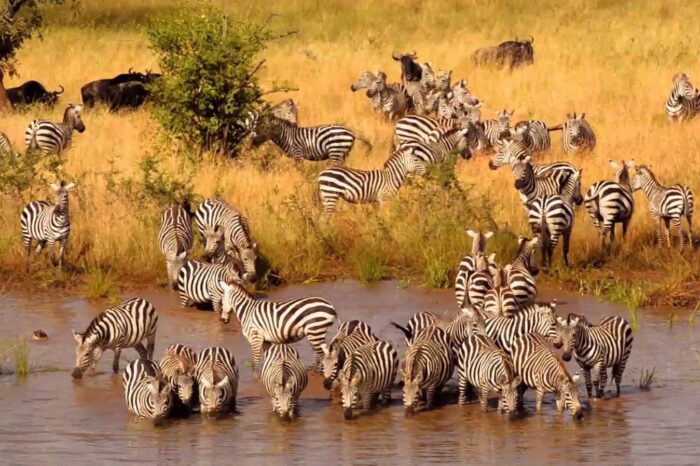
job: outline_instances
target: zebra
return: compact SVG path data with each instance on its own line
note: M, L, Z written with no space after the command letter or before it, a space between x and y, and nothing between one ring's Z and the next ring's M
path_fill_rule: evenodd
M398 120L394 132L394 142L400 144L403 142L418 142L429 143L436 142L440 137L454 129L454 120L449 118L439 119L428 116L420 115L408 115Z
M173 204L166 209L162 215L161 220L161 225L158 236L160 249L166 260L166 272L172 289L176 289L178 280L179 269L177 267L178 263L177 259L179 254L184 251L189 251L193 243L193 238L192 227L190 221L191 215L188 201L183 204Z
M126 403L129 410L136 415L153 421L157 425L170 414L173 407L172 386L162 380L161 372L157 363L149 360L138 359L129 363L126 367L122 378Z
M341 387L342 401L344 412L344 418L348 420L352 419L356 401L361 400L363 409L368 410L372 408L373 403L378 396L382 397L382 404L389 405L391 398L391 389L397 374L399 358L397 353L390 343L383 341L375 341L361 346L350 353L344 362L338 378Z
M527 120L519 122L515 125L511 134L514 140L520 142L531 152L540 152L548 150L551 146L550 131L562 130L562 126L548 127L545 122L538 120Z
M195 374L198 390L200 409L203 414L213 415L234 411L236 407L236 400L238 387L239 375L234 356L224 347L210 347L200 351L195 369Z
M272 141L287 155L298 161L303 159L313 161L330 160L332 164L342 164L349 154L357 138L371 150L371 145L368 141L355 135L352 131L345 127L338 125L325 125L309 127L299 127L272 115L255 116L251 124L252 146L258 146L268 140Z
M265 351L262 364L261 377L263 385L271 398L272 411L278 414L284 421L291 421L293 417L298 416L298 402L300 394L306 387L308 383L308 375L297 351L290 346L283 344L273 344Z
M596 142L596 137L589 123L585 118L585 113L578 115L575 113L571 114L567 114L567 119L563 126L562 141L562 147L565 152L570 153L576 153L595 150Z
M482 252L475 254L475 270L469 277L466 283L466 293L465 300L461 307L464 308L466 303L478 308L483 306L484 301L487 291L493 287L493 272L489 264L495 264L495 254L493 252L487 259Z
M298 126L298 109L295 102L291 99L286 99L270 107L270 113L274 116L283 120L287 121L294 126Z
M371 342L377 341L376 337L373 333L369 325L361 321L353 320L341 323L337 332L328 345L322 343L321 348L324 354L322 361L323 373L324 378L323 385L326 390L331 390L337 378L339 369L343 367L346 357L359 347Z
M535 249L539 242L539 237L535 236L532 240L522 236L518 236L518 250L514 259L507 273L507 284L512 291L516 302L520 305L528 304L533 302L537 294L537 289L536 282L534 277L538 274L539 270L536 264Z
M76 365L72 372L72 377L79 380L88 368L95 368L103 352L108 349L114 351L114 356L112 368L115 373L119 370L119 360L122 348L133 348L138 352L141 359L152 359L155 344L155 340L158 318L155 308L149 301L139 298L135 298L126 301L101 313L92 320L85 331L80 333L73 330L74 338L77 344L76 351ZM146 339L146 347L141 343Z
M20 216L21 232L24 248L26 252L26 272L30 272L30 258L33 239L37 241L37 246L35 250L35 257L38 257L44 247L48 245L51 249L51 261L55 263L55 244L59 243L59 256L57 266L59 270L62 268L65 251L69 238L71 228L69 210L69 192L77 187L74 183L65 184L62 180L59 184L53 183L49 185L55 192L55 201L52 205L49 201L42 200L29 202L23 209Z
M458 152L463 159L468 160L472 155L470 148L470 135L471 130L469 126L465 128L454 128L444 133L434 142L424 143L426 142L411 141L400 143L396 150L400 152L408 152L426 164L440 164L447 160L449 153Z
M629 169L634 166L634 160L622 161L620 165L610 159L610 164L616 173L616 182L604 180L594 183L587 192L584 198L584 204L587 212L599 233L601 251L605 250L605 238L610 235L609 248L615 239L615 223L622 223L622 234L624 239L634 210L634 200L630 184Z
M402 332L405 337L407 347L411 345L414 340L415 335L421 330L429 326L433 326L441 320L433 313L429 312L420 312L413 315L409 320L405 328L393 321L390 321L390 324Z
M466 235L472 238L472 244L471 253L464 256L460 261L455 279L455 296L457 300L458 306L462 307L465 303L467 284L472 273L476 272L476 255L480 253L484 254L487 240L495 234L491 230L484 233L470 229L466 229ZM495 272L496 266L495 262L488 265Z
M222 264L212 264L200 261L186 259L186 251L178 255L174 266L178 271L178 278L176 290L179 294L181 307L189 307L195 305L211 303L213 310L221 315L222 309L223 290L219 282L241 279L237 262L233 258Z
M656 233L657 243L660 248L663 244L663 236L671 248L670 224L673 223L679 242L679 250L683 249L684 239L681 224L681 218L685 215L688 225L688 242L692 247L692 220L694 205L694 195L688 186L678 184L669 186L663 186L657 180L650 166L642 165L637 167L630 184L632 191L642 190L647 198L652 218L656 225ZM661 225L661 219L665 224L665 231Z
M431 89L428 89L426 93L426 113L435 113L439 116L446 116L451 117L451 100L452 95L448 98L448 94L451 94L451 70L439 70L435 77L435 82ZM443 108L441 107L450 107L448 108Z
M61 123L54 123L49 121L36 119L31 122L25 132L25 142L28 151L38 151L43 155L55 152L60 156L63 150L69 149L71 143L73 130L77 130L80 133L84 132L86 128L81 118L82 109L82 105L75 105L71 103L67 106Z
M489 161L489 169L495 170L502 166L508 165L512 167L527 157L531 155L525 146L517 141L511 141L505 140L500 149ZM573 165L567 162L560 161L547 164L531 164L535 175L538 176L551 175L556 176L560 183L563 183L568 177L572 173L577 169Z
M403 402L407 416L413 415L420 401L424 401L426 409L432 409L435 396L440 394L442 388L452 375L454 368L454 360L449 338L446 332L436 326L430 326L418 332L413 341L407 350L401 370L401 377L404 382L403 393Z
M483 412L487 412L488 402L488 395L490 391L500 391L498 410L505 413L515 412L517 403L517 388L523 380L516 375L511 357L497 346L487 335L476 334L468 337L459 347L457 362L457 367L459 383L459 405L466 405L468 401L468 388L473 385L478 391L480 404Z
M420 312L414 315L409 321L406 327L400 325L393 321L389 323L404 334L406 341L408 347L415 341L417 335L424 329L432 326L444 331L448 338L450 347L454 350L455 358L459 346L465 339L477 331L482 333L485 332L485 325L483 316L478 310L471 308L466 308L450 320L443 320L433 313L427 312Z
M576 360L583 371L588 397L592 397L592 388L595 387L595 398L601 398L604 394L604 390L607 383L607 368L612 366L612 375L616 384L616 396L620 396L620 386L625 367L631 351L633 342L632 328L627 320L618 316L609 316L604 318L596 324L590 324L583 315L569 314L566 319L557 316L556 328L563 347L562 357L564 361L570 361L572 352L576 352ZM591 381L591 369L595 370Z
M671 121L682 121L692 119L700 110L700 91L691 84L688 76L684 73L677 73L673 78L673 86L665 105L666 113Z
M175 404L179 404L186 410L191 409L196 403L196 398L197 388L195 384L195 376L194 372L197 361L197 354L188 346L179 344L175 344L167 347L160 361L159 365L163 379L171 385L177 392L178 397Z
M4 133L0 132L0 155L10 155L14 152L12 152L12 147L11 143L9 139Z
M377 202L380 206L384 204L399 191L408 175L415 174L422 176L426 173L425 162L409 151L399 150L392 155L385 163L382 169L368 171L343 167L331 167L321 172L318 177L319 195L326 214L334 213L338 200L341 198L350 203L363 204Z
M517 161L512 165L512 173L515 181L514 186L519 192L520 197L526 207L537 199L552 195L562 195L571 198L576 205L581 205L583 201L580 192L576 192L576 187L580 188L580 176L581 170L574 169L573 171L562 177L560 172L550 172L543 175L536 175L531 162L531 157L527 156L525 159ZM577 173L579 175L577 181L579 182L572 182L572 178L576 178Z
M561 346L555 326L555 311L556 303L553 302L548 305L533 304L524 306L511 318L500 316L492 317L485 320L485 334L491 338L496 344L500 348L508 353L512 353L511 348L514 341L521 335L530 332L536 332L544 336L549 340L557 347Z
M315 354L315 367L319 367L320 362L324 355L321 345L325 342L326 333L338 316L334 308L327 300L316 297L301 298L280 302L256 300L240 283L234 281L231 285L221 281L220 285L224 291L221 319L224 323L229 323L231 311L235 313L241 324L242 332L251 346L253 362L253 371L256 375L260 364L261 352L263 343L294 343L306 337Z
M509 286L507 282L511 267L506 265L506 268L500 269L493 276L493 283L491 289L487 290L483 300L483 311L486 316L502 315L506 317L512 317L520 309L514 293Z
M489 142L492 147L499 147L502 145L503 139L509 137L511 132L510 123L510 119L514 112L514 110L508 111L504 109L503 111L496 111L497 118L483 121L485 134Z
M387 77L385 73L378 71L374 81L367 90L367 95L371 97L378 96L378 110L386 117L391 120L406 113L408 105L406 95L402 90L394 88L386 82Z
M536 333L527 333L520 336L513 342L511 354L515 370L522 378L522 383L519 388L519 401L522 405L522 397L528 386L536 390L536 410L540 413L543 398L546 393L555 393L557 410L561 411L566 407L572 416L580 420L583 416L577 385L579 378L578 374L572 378L566 369L560 357L554 352L546 338Z
M559 238L563 236L563 256L565 265L569 267L568 256L571 232L574 220L574 204L580 204L582 200L580 189L582 170L578 170L570 176L560 195L547 195L537 198L527 205L529 223L534 233L539 235L539 241L542 254L542 260L545 268L551 265L553 252L557 245Z

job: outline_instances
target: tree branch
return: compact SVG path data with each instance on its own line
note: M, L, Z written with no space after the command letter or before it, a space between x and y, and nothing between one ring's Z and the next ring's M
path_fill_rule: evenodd
M23 6L33 0L7 0L7 11L4 18L8 23L13 23L16 15Z
M298 91L301 89L294 87L281 86L271 90L267 91L261 93L261 97L262 96L275 93L286 93L291 92Z

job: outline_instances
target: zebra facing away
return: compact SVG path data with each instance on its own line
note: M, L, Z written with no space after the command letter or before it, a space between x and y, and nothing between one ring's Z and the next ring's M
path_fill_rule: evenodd
M466 293L464 302L460 305L463 309L467 303L480 309L483 305L486 294L493 286L493 277L495 272L492 268L492 264L495 264L495 254L493 252L487 259L482 252L475 254L475 268L474 272L470 274L466 284Z
M317 297L300 298L281 302L259 300L254 297L239 283L234 281L231 285L221 281L220 285L224 291L221 320L227 324L233 311L241 323L242 332L251 346L253 365L253 372L257 375L260 365L263 343L294 343L306 337L315 354L315 367L319 367L324 354L321 346L325 341L327 331L337 318L336 310L328 301Z
M33 120L29 125L25 132L25 142L28 151L39 151L43 154L56 153L61 156L62 151L70 147L73 129L81 133L85 131L85 126L81 118L82 109L81 105L68 104L61 123L55 123L44 120Z
M571 114L567 114L567 119L563 126L562 141L562 147L565 152L570 153L577 153L594 150L596 143L596 137L589 123L585 118L585 113L578 115L575 113Z
M691 84L688 76L684 73L677 73L673 78L673 87L665 105L666 113L671 121L683 121L692 119L700 110L700 91Z
M556 328L563 346L563 352L562 357L564 361L569 361L573 352L584 373L585 381L589 399L592 395L592 388L595 387L595 397L600 398L604 396L604 390L607 383L607 368L612 366L612 375L616 384L616 396L620 396L620 388L622 376L633 344L633 338L631 326L624 318L617 316L606 317L596 324L590 324L583 315L570 314L566 319L557 316ZM593 370L593 380L591 380L591 370Z
M600 250L604 251L606 237L610 235L609 249L615 239L615 224L622 223L622 234L624 239L634 210L634 200L630 184L629 169L634 166L634 160L622 161L620 165L610 159L610 163L616 174L616 182L604 180L594 183L589 189L584 198L584 203L587 213L592 219L595 226L598 231L600 240Z
M133 348L138 352L141 359L152 359L155 344L155 340L158 317L154 306L145 299L135 298L126 301L101 313L92 320L85 331L81 333L72 331L77 344L76 351L76 365L72 372L72 377L79 380L88 368L95 368L103 352L108 349L114 351L113 372L118 372L119 360L122 348ZM146 347L141 343L146 339Z
M659 183L648 165L638 166L630 184L632 191L642 190L647 198L652 218L656 225L656 231L657 243L660 248L663 244L664 237L668 246L671 247L670 224L673 223L679 243L679 250L683 250L684 240L681 224L681 218L685 215L688 225L688 242L692 247L692 220L694 205L694 196L689 187L680 184L668 186L664 186ZM661 220L665 222L665 231L661 224Z
M344 412L344 418L348 420L352 419L356 401L361 399L363 410L370 410L377 397L381 396L382 404L389 405L391 398L391 389L397 374L399 358L397 353L391 344L383 341L376 341L367 344L353 351L346 359L338 378L341 387L342 401Z
M170 384L177 393L176 405L181 405L184 410L188 410L196 406L197 390L194 371L197 361L197 354L188 346L176 344L170 346L166 349L162 358L159 364L163 379Z
M176 289L179 294L181 307L189 307L195 305L205 305L210 303L215 312L221 314L222 308L223 290L220 285L221 281L239 280L240 276L236 261L232 259L222 264L213 264L185 259L186 251L177 256L177 261L178 279Z
M322 344L321 348L324 354L322 361L323 373L324 380L323 385L326 390L331 390L337 378L339 370L343 367L346 357L359 347L377 340L368 324L361 321L354 320L342 323L329 345Z
M278 414L283 420L290 421L298 414L298 398L307 385L308 377L306 370L296 350L286 344L273 344L265 351L262 364L261 377L262 382L271 399L272 411Z
M514 295L515 299L519 305L527 304L533 302L537 294L536 282L534 277L539 273L539 269L536 264L536 251L535 249L539 242L539 238L537 236L531 239L520 236L518 238L519 248L507 274L507 283Z
M525 120L517 123L511 132L513 139L523 144L530 152L540 152L548 150L551 146L551 140L549 132L554 131L561 130L562 126L557 126L549 128L544 121L536 120Z
M483 233L480 231L475 231L467 228L466 233L472 240L472 246L470 254L463 256L459 264L457 273L455 279L455 295L458 304L461 308L465 304L466 292L470 277L476 270L476 257L479 253L484 254L487 240L492 237L494 233L490 231ZM496 266L495 261L489 264L489 268L495 272Z
M519 305L516 299L513 291L507 283L507 278L510 273L511 266L509 265L502 269L500 267L493 276L493 283L491 288L485 293L482 310L486 317L497 315L501 315L507 317L512 317L519 311Z
M239 376L234 356L226 349L221 347L209 347L200 352L195 369L195 375L198 387L198 393L200 408L202 413L210 415L224 414L235 410Z
M7 155L12 154L12 146L9 139L4 133L0 132L0 155Z
M425 163L409 152L398 150L386 162L383 169L367 171L343 167L332 167L321 172L318 177L319 193L326 214L334 213L337 202L341 198L350 203L364 204L376 202L382 205L397 193L408 175L412 174L425 175Z
M65 184L62 180L59 184L50 184L51 188L55 190L55 201L52 205L49 201L32 201L25 206L21 213L20 221L23 243L26 253L26 272L29 272L32 241L36 239L37 245L34 257L38 257L44 247L48 245L51 249L51 261L55 262L54 244L59 243L58 269L62 267L66 246L70 235L69 192L76 187L74 183Z
M137 416L151 420L157 425L170 414L173 407L172 386L163 380L158 364L150 360L138 359L128 364L122 377L126 404L128 409Z
M189 251L193 243L193 238L192 227L190 221L191 215L188 202L184 204L173 204L166 209L161 218L161 225L158 236L160 249L165 257L167 275L172 288L175 289L177 285L177 279L179 271L178 264L178 255L184 251Z
M546 393L555 393L557 410L561 411L566 407L574 418L583 419L583 413L579 398L577 383L580 376L576 375L572 378L566 369L561 359L553 350L550 343L542 335L535 333L526 333L513 342L511 354L515 370L522 378L522 383L519 388L519 402L521 406L524 393L528 386L536 390L536 411L541 411L543 398Z

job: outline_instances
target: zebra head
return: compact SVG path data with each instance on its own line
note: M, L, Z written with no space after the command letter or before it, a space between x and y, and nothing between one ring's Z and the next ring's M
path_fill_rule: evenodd
M514 184L515 188L519 190L526 189L529 183L531 183L534 176L533 168L531 162L531 157L527 156L525 159L516 161L512 166L512 173L515 181Z
M548 306L536 304L536 312L533 331L545 337L552 343L554 347L558 349L562 347L562 342L559 337L556 327L556 316L555 311L556 305L556 301L552 301Z
M80 133L84 132L86 128L81 118L82 106L69 103L64 113L63 122L67 124L72 128L76 130Z
M199 380L199 396L201 413L210 414L225 410L226 404L230 402L230 381L227 375L217 382L214 379L214 373L212 370L212 380L208 377L204 377Z
M563 350L562 357L563 361L570 361L573 352L576 346L576 338L577 328L580 320L579 317L574 314L570 314L566 319L556 315L556 322L555 326L557 333L557 339L561 342Z
M435 88L440 91L446 92L446 91L450 90L451 84L451 78L452 70L439 70L436 76Z
M506 374L502 374L498 379L498 383L501 393L498 408L499 412L504 412L508 414L516 411L518 398L518 387L522 382L521 376L517 376L510 380Z
M570 197L571 201L577 205L581 205L583 202L583 196L581 192L581 179L583 168L578 170L574 170L570 176L566 186L565 185L564 192Z
M74 338L77 344L76 351L76 365L72 372L72 377L75 379L80 379L83 373L89 369L94 367L102 352L100 348L98 348L92 338L88 339L85 338L86 334L73 331Z
M367 95L371 97L372 96L378 93L381 93L385 91L387 87L387 82L386 84L387 77L386 73L379 70L378 69L375 78L370 84L367 89Z
M422 370L418 370L416 374L411 374L410 370L408 371L404 368L402 368L401 373L402 380L404 380L403 395L403 401L406 416L410 416L414 414L420 400L423 396L423 390L422 386L425 376Z
M73 183L69 183L66 185L62 180L59 184L51 183L50 186L55 192L55 202L56 210L61 212L65 214L68 208L68 193L77 186Z
M539 273L539 268L537 265L536 249L539 242L539 237L536 236L530 239L519 235L518 239L519 247L518 252L516 255L516 261L519 259L532 275L535 276Z
M336 378L340 364L340 339L338 340L334 340L329 347L325 343L320 346L324 354L322 359L323 375L324 378L323 385L326 390L331 390L333 382Z
M526 145L531 141L530 129L530 125L528 121L519 121L514 127L512 131L510 131L510 135L514 141L516 141Z
M179 274L180 270L186 261L187 251L177 252L169 251L166 256L166 267L168 275L168 279L170 283L171 289L177 290L179 279Z
M626 161L622 160L620 164L612 160L608 161L615 172L617 184L625 185L629 186L630 184L629 169L634 167L634 160L630 160Z
M420 65L421 71L420 85L423 90L427 90L434 89L436 85L436 75L432 67L432 63L427 62Z
M275 117L288 122L293 126L297 126L298 122L298 111L297 107L295 103L292 99L286 99L270 107L270 111L271 115Z
M353 410L358 394L358 386L363 383L363 378L361 372L353 369L353 364L350 363L343 368L338 378L341 389L341 400L344 411L344 418L349 421L353 416Z
M564 370L557 382L558 399L556 400L557 408L560 411L567 408L572 416L573 417L578 420L583 419L583 412L581 404L579 400L579 393L577 385L580 378L578 373L572 377Z
M567 120L564 125L566 131L570 135L572 140L578 141L589 132L588 129L588 125L585 119L585 113L578 115L574 112L573 114L567 114Z
M488 239L492 237L495 234L491 231L484 233L480 231L475 231L471 229L467 229L466 232L467 235L472 238L472 244L471 253L475 254L480 252L483 253L485 252L486 243Z
M175 386L177 389L177 395L184 406L189 407L193 406L194 399L193 399L195 392L195 385L194 378L192 373L185 374L180 374L175 377L173 381Z
M172 386L167 383L162 383L159 379L150 376L146 376L143 381L147 387L149 400L144 402L153 410L148 414L151 414L153 423L156 425L160 424L168 415L172 408Z
M514 141L502 140L499 149L489 162L489 168L494 171L502 166L510 165L513 166L513 165L527 156L527 151L521 143Z
M220 280L219 285L223 291L222 302L222 309L220 318L223 323L228 324L230 320L231 312L235 312L239 319L242 318L238 314L239 301L243 298L253 299L253 296L249 294L247 290L245 290L240 282L234 280L230 284Z
M679 97L689 100L695 100L698 96L698 89L695 89L691 83L687 74L683 73L677 73L673 78L673 89L672 93Z
M483 101L478 101L473 104L465 103L462 104L463 112L464 110L465 117L469 122L474 123L480 121L481 117L481 108L483 104Z
M377 77L371 71L367 70L367 71L363 72L356 82L351 85L351 91L354 92L364 89L368 89L373 84Z
M258 115L251 124L250 131L252 139L252 145L256 147L269 140L276 140L281 136L284 125L292 126L290 122L278 118L271 114L265 114L263 115Z
M644 186L648 184L650 180L655 180L653 173L651 171L651 165L641 165L635 168L635 172L632 178L630 183L630 187L633 192L639 190L643 189Z
M255 282L257 278L256 269L256 263L258 255L258 244L253 242L244 247L237 248L238 258L242 264L243 270L242 278L246 281L251 283Z
M514 113L514 108L510 112L505 109L502 111L496 111L497 120L499 129L501 134L510 130L510 119Z

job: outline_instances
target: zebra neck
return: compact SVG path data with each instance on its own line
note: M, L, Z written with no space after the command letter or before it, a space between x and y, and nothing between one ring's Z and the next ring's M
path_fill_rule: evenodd
M591 345L591 341L590 328L583 325L579 323L576 328L575 332L576 342L575 349L578 354L583 355L586 351Z
M233 305L234 311L241 322L245 320L249 314L249 310L254 306L254 300L246 295L242 292L238 292L233 295Z
M407 175L407 170L405 166L401 161L397 160L391 160L387 162L387 166L383 169L386 179L391 186L397 190L401 187Z
M657 199L663 192L665 188L658 183L655 179L648 175L642 184L642 190L645 194L650 202L656 203Z
M281 127L281 131L278 133L273 133L271 140L280 147L283 151L287 152L291 150L292 144L296 135L297 128L291 126L282 121L278 121L277 124Z

